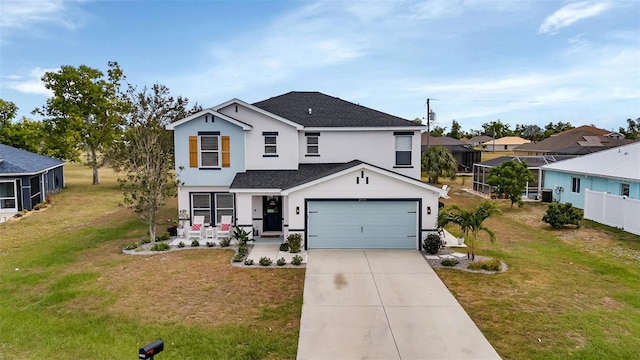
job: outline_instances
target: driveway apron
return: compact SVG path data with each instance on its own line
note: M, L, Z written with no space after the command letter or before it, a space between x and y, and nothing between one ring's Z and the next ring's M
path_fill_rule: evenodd
M501 359L496 352L419 252L412 250L310 250L308 253L297 360L332 359Z

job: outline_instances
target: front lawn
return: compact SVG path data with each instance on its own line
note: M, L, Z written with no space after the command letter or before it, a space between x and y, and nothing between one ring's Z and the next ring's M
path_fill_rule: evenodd
M123 247L140 239L147 229L133 213L121 206L122 198L113 173L107 169L101 169L102 185L91 186L91 169L72 164L65 167L67 188L55 196L53 207L30 215L17 222L0 224L0 359L26 359L37 358L60 359L136 359L139 347L159 337L165 339L165 350L157 359L294 359L296 355L304 276L304 269L237 268L228 264L234 251L218 249L161 253L150 256L128 256L121 253ZM162 219L176 218L177 210L175 200L163 210ZM157 230L164 231L167 226L163 222Z
M499 353L505 359L630 359L639 357L640 341L640 237L588 221L579 229L569 228L554 230L541 220L546 208L545 204L528 203L522 208L509 209L509 200L499 200L502 214L486 220L485 225L496 232L497 240L493 245L482 235L479 254L496 257L508 265L508 272L492 275L476 274L448 269L435 269L438 274ZM457 204L466 208L476 207L483 199L460 190L465 186L460 180L452 183L447 204ZM448 229L457 236L460 231L452 225Z

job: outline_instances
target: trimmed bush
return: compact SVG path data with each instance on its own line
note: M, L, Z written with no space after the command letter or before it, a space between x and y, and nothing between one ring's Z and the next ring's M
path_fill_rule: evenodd
M499 271L501 270L501 263L499 260L495 259L490 259L492 260L479 261L468 264L467 268L475 270Z
M241 244L238 246L238 250L237 253L243 255L241 256L245 256L249 253L249 249L247 244L245 243L246 244Z
M284 257L283 257L279 259L278 259L276 263L279 266L284 266L286 263L286 261Z
M200 245L198 240L193 240L191 243L191 247L199 247Z
M550 224L553 228L557 229L561 228L565 225L574 225L578 228L580 228L580 222L583 218L583 211L577 208L573 207L571 203L557 204L559 203L551 203L542 219L543 222Z
M220 246L223 247L229 247L231 242L231 239L229 238L222 238L220 241Z
M292 233L294 234L289 234L287 237L287 241L289 245L290 253L297 253L301 251L302 236L298 233Z
M287 242L283 242L285 243L280 244L280 246L279 250L284 252L288 252L289 250L289 244Z
M442 259L441 264L442 266L451 267L455 266L459 264L459 262L457 259L453 258Z
M440 250L441 246L441 242L440 238L438 234L432 234L434 233L426 235L428 236L423 240L423 248L427 253L432 255L437 253Z
M154 245L149 249L152 251L166 251L170 249L170 245L166 243L162 242L156 242L158 243L154 243Z
M270 266L272 264L272 260L269 258L265 257L261 257L259 260L259 264L262 266Z
M298 266L302 264L303 259L302 256L298 255L295 255L292 259L291 264Z
M140 246L136 243L131 244L127 245L124 249L127 250L133 250L139 247Z
M244 255L240 254L241 253L237 253L233 256L232 261L235 262L240 262L244 259Z
M206 246L209 247L215 247L215 243L213 242L206 242Z
M182 241L181 240L178 244L178 248L183 248L185 247L185 243Z
M252 259L247 259L244 261L244 265L248 265L249 266L254 265L254 260Z

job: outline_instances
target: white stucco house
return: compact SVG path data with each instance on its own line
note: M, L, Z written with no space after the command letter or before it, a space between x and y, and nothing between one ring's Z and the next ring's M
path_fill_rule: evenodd
M184 185L180 187L178 197L179 209L186 209L191 216L205 216L205 223L218 224L222 215L231 215L235 225L250 231L257 242L262 234L280 234L299 233L303 236L305 248L400 248L419 249L422 237L436 229L439 198L447 196L446 191L421 181L421 147L420 134L424 127L404 119L317 92L291 92L252 104L233 99L170 124L167 128L174 131L176 168Z

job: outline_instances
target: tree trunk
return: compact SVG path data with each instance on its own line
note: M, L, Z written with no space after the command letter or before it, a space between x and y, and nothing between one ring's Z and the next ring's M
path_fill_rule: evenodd
M155 241L156 237L156 229L155 222L149 222L149 233L150 239L153 243Z
M99 174L98 170L97 155L95 147L91 147L91 158L92 166L93 180L92 184L95 185L100 184Z

